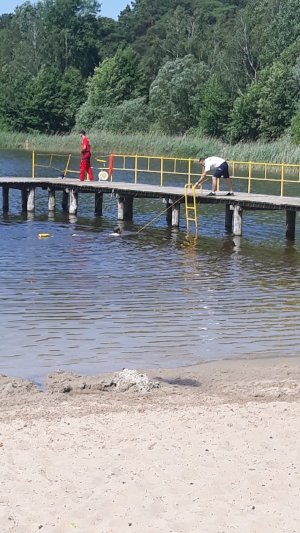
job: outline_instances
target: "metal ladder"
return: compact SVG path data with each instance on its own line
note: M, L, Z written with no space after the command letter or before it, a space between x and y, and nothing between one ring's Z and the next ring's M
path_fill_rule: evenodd
M198 219L197 212L196 195L195 186L190 186L189 184L185 184L184 189L185 202L186 218L187 232L189 232L189 222L193 222L195 226L195 231L197 234L198 228ZM188 194L189 190L193 191L192 192L192 203L189 203L190 197Z

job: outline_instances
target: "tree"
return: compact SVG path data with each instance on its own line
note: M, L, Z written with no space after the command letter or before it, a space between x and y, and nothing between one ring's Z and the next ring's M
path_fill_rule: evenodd
M297 89L295 81L292 76L292 70L288 65L284 65L280 62L276 62L270 67L265 69L261 72L257 82L253 82L246 90L243 96L236 99L231 116L231 126L230 124L231 137L233 141L246 140L255 140L258 138L268 141L276 139L282 135L290 124L295 109Z
M64 102L61 97L61 75L59 71L56 67L48 67L44 66L40 70L37 76L33 78L28 86L26 107L27 113L27 130L42 132L52 134L61 131L61 126L64 122Z
M42 2L38 2L37 7L43 22L44 32L44 46L43 53L44 63L54 65L62 72L71 66L78 68L83 76L86 77L91 74L99 60L97 39L99 30L97 16L100 11L100 3L96 0L45 0Z
M158 128L167 133L182 133L186 131L191 127L197 125L198 107L198 94L208 74L208 69L205 64L197 62L193 56L188 55L183 58L167 62L160 70L157 77L151 85L150 89L149 100L151 111L153 114L153 118Z
M300 144L300 106L298 106L297 110L292 119L291 124L291 137L292 141L296 144Z
M0 76L0 125L2 129L20 131L25 130L27 126L27 113L28 87L32 78L31 73L24 69L16 74L11 65L5 65L1 67Z
M242 140L256 141L259 135L259 124L258 105L261 88L257 82L252 82L246 90L244 94L236 98L230 115L229 134L232 142L237 142Z
M290 124L295 108L295 103L296 88L294 78L293 80L291 69L287 66L279 62L275 62L270 68L265 71L262 79L260 95L257 111L259 118L259 132L262 139L269 141L277 138L281 136Z
M96 68L93 76L89 81L87 90L88 96L87 101L84 105L83 111L88 114L89 118L93 123L102 117L104 108L120 105L123 101L132 99L145 95L146 90L145 77L144 71L140 65L138 55L129 47L118 50L114 57L106 60L98 67ZM85 119L80 111L77 122Z
M202 94L200 99L201 103L199 121L200 130L204 133L216 137L224 137L228 130L228 119L232 104L230 95L215 75L208 80L208 81L203 88Z
M86 84L78 69L71 67L65 71L61 79L60 90L60 98L63 103L63 109L64 119L62 125L61 123L60 131L70 131L75 126L76 116L78 110L84 101L86 96Z

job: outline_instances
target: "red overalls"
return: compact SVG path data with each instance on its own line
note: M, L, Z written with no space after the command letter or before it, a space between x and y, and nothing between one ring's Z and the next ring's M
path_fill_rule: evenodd
M84 181L86 173L88 174L88 179L89 181L93 181L94 177L93 176L93 172L90 163L91 159L91 155L90 144L88 139L85 135L82 139L81 149L82 155L80 163L80 181Z

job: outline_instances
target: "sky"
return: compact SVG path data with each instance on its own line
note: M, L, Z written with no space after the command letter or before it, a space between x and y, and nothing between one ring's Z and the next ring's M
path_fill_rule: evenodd
M118 16L121 10L125 8L127 4L131 5L131 0L99 0L102 5L101 15L112 18L117 19ZM14 12L15 8L23 4L25 0L0 0L0 15L4 13L10 13Z

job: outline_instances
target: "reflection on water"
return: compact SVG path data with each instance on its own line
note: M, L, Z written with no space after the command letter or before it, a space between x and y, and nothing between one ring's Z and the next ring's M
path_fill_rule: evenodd
M88 195L80 197L78 217L71 217L59 210L48 217L46 193L38 192L37 212L30 217L20 213L20 194L14 190L10 197L10 213L0 217L1 254L0 259L1 278L0 373L39 378L58 368L87 373L133 368L185 365L204 360L221 358L281 355L299 355L300 322L299 245L284 241L284 213L246 213L243 238L232 237L224 233L224 213L221 207L207 206L200 214L200 237L186 236L185 232L166 228L164 216L137 236L137 230L165 207L158 201L135 201L135 224L122 224L123 235L117 240L110 235L116 221L116 201L108 196L104 203L103 219L93 217L94 199ZM50 239L37 239L38 233L50 233Z

